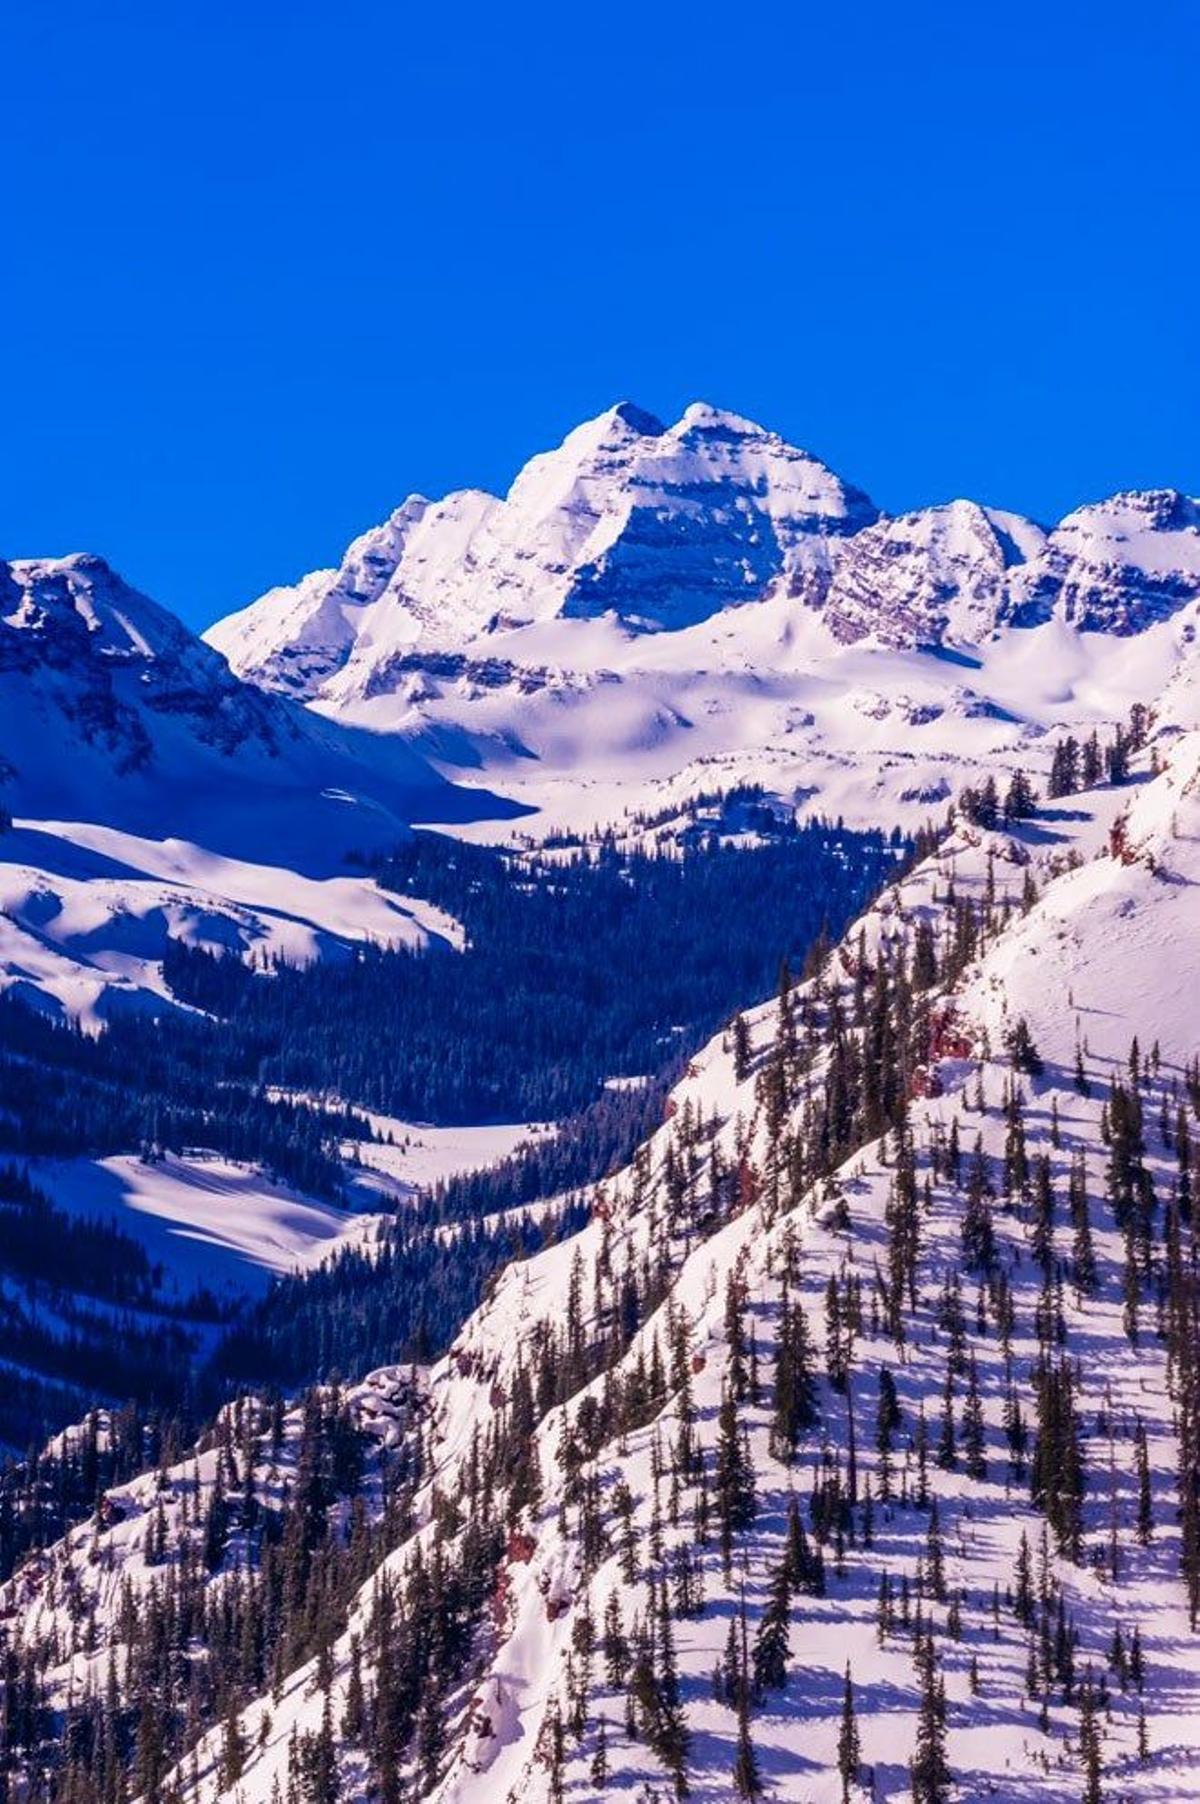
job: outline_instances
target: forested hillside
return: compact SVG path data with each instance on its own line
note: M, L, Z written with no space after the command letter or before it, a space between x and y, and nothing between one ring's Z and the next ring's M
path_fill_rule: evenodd
M465 926L466 950L369 948L304 966L259 965L169 940L162 973L179 1006L132 1011L91 1032L0 994L0 1151L20 1185L46 1161L92 1161L135 1148L152 1174L165 1158L247 1162L302 1197L390 1210L390 1192L359 1185L356 1161L394 1121L560 1121L493 1172L443 1188L366 1250L347 1247L327 1273L283 1279L266 1300L183 1292L145 1261L132 1219L117 1227L97 1201L91 1224L59 1234L47 1200L8 1209L0 1266L12 1381L0 1422L0 1441L21 1450L96 1403L136 1403L194 1423L236 1381L302 1382L335 1372L356 1376L385 1361L440 1353L502 1262L539 1244L551 1228L486 1219L587 1184L626 1159L659 1118L667 1080L745 993L768 994L783 960L802 961L823 930L840 926L903 854L900 843L815 825L747 845L703 844L654 856L627 849L541 858L457 845L436 835L417 835L379 869L382 882L437 900ZM108 1193L104 1174L85 1165L71 1188L80 1209ZM86 1260L67 1256L86 1241ZM464 1224L449 1240L442 1224Z
M559 1800L598 1797L980 1800L1181 1800L1200 1795L1190 1748L1200 1680L1200 1469L1194 1185L1200 1082L1188 1000L1200 978L1189 892L1200 877L1200 745L1195 736L1140 744L1152 722L1140 721L1122 783L1017 801L982 825L976 797L932 851L894 881L804 979L740 1017L687 1066L659 1128L625 1170L593 1189L587 1223L505 1273L432 1370L386 1368L352 1392L329 1386L289 1413L263 1395L241 1403L199 1447L108 1493L95 1520L19 1571L3 1596L19 1634L8 1756L16 1776L50 1760L55 1797L273 1800ZM91 1461L98 1429L65 1458Z

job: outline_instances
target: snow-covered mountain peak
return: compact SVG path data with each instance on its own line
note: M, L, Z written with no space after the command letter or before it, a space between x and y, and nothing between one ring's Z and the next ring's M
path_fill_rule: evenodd
M0 565L0 626L53 644L64 654L71 645L90 656L101 653L122 657L153 658L163 653L178 654L191 638L175 617L125 582L99 555L78 552L60 558L22 559Z
M1002 607L1008 572L1042 550L1046 538L1042 529L1018 515L992 510L970 500L959 500L878 521L853 537L839 557L825 601L826 618L836 638L845 643L868 638L894 648L931 648L944 644L976 644L992 631Z
M1053 528L964 497L889 517L817 457L746 417L698 399L668 426L627 400L584 422L522 468L504 498L464 490L432 503L416 497L350 547L340 567L265 596L206 635L239 674L378 733L419 736L447 769L478 769L547 813L547 825L580 827L583 790L591 791L586 825L599 826L629 805L656 809L658 784L707 789L719 765L728 782L768 780L863 821L906 819L952 794L956 758L1010 752L1037 766L1035 741L1067 711L1073 727L1121 717L1133 700L1159 694L1179 667L1190 682L1193 601L1200 598L1200 509L1175 489L1122 493L1077 509ZM875 743L868 772L858 723L867 718ZM963 661L979 673L963 688Z
M1051 533L1040 557L1013 583L1009 617L1017 624L1031 625L1056 614L1080 630L1130 635L1171 617L1200 595L1200 503L1174 489L1123 492L1072 511Z
M796 593L818 600L829 576L830 545L876 519L875 506L818 460L754 423L705 403L694 403L672 428L625 400L572 430L557 448L537 455L520 471L503 502L471 490L431 504L414 499L351 546L337 572L317 572L217 624L207 636L241 675L300 696L352 699L386 689L391 665L418 644L433 652L456 651L493 633L558 618L592 619L610 613L629 629L671 630L692 625L731 605L759 598L781 579Z
M223 658L162 606L137 591L97 555L0 561L0 801L5 815L54 823L93 821L160 840L168 833L222 854L263 856L265 831L273 859L309 871L339 870L347 851L394 840L413 817L435 812L456 794L408 744L394 740L378 743L238 679Z
M615 438L623 432L630 437L652 438L660 436L668 430L666 424L656 416L633 401L627 399L616 403L591 420L583 423L568 436L568 441L577 435L602 434Z

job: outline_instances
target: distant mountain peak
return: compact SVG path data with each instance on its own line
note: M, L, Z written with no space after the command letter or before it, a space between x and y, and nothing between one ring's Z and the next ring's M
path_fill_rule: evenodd
M761 598L781 579L795 592L818 597L828 582L833 544L878 518L871 500L816 459L744 417L697 400L671 428L635 403L625 399L570 431L559 446L530 459L502 499L464 490L434 504L413 496L384 523L353 542L336 572L317 572L220 622L206 636L240 674L307 699L381 693L389 665L409 662L414 646L455 652L500 630L560 618L614 616L632 630L684 628L732 606Z

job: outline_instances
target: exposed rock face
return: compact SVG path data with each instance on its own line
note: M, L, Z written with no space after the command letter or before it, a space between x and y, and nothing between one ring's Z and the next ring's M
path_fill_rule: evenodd
M823 605L834 636L843 643L870 637L895 648L977 643L992 631L1002 609L1009 575L1043 549L1044 531L1023 518L961 500L892 518L884 518L854 535L838 558Z
M1049 536L1040 555L1012 577L1007 617L1015 625L1035 625L1055 615L1081 630L1133 635L1169 617L1200 595L1200 505L1174 489L1122 493L1069 514Z

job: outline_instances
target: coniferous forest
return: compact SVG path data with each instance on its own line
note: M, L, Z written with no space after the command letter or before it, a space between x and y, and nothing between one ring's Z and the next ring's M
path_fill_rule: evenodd
M582 1187L623 1162L659 1118L668 1079L740 999L770 990L782 959L800 963L823 933L836 932L904 852L897 840L817 825L776 835L749 851L699 843L684 856L616 850L518 857L417 833L378 868L380 882L438 903L464 927L464 951L436 943L416 954L371 948L304 967L260 967L170 941L163 971L178 1008L121 1014L99 1036L0 996L0 1154L13 1170L0 1261L10 1353L22 1366L0 1407L9 1446L25 1447L101 1398L174 1412L211 1408L229 1383L357 1374L389 1359L438 1353L479 1298L485 1279L514 1253L554 1236L555 1222L489 1226L487 1217ZM441 1186L419 1215L388 1229L384 1254L348 1251L312 1280L282 1279L265 1300L241 1308L199 1292L165 1301L139 1247L115 1225L63 1227L27 1175L27 1161L138 1150L149 1163L193 1147L260 1165L275 1178L335 1203L345 1197L346 1150L369 1135L363 1110L446 1123L511 1118L560 1123L491 1171ZM608 1078L638 1078L629 1088L606 1089Z

